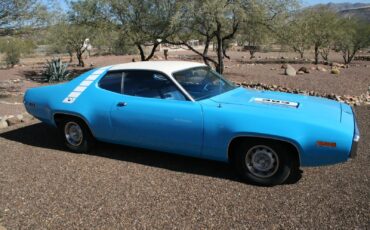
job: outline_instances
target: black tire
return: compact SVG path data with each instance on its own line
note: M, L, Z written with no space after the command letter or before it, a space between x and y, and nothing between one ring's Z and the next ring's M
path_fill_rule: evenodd
M95 141L89 129L85 123L79 119L77 118L71 117L67 117L69 118L64 118L58 123L58 127L61 134L64 140L66 147L71 151L77 153L86 153L90 152L95 144ZM70 141L72 140L67 138L67 130L72 124L75 128L79 127L81 132L82 137L77 139L79 140L75 142Z
M275 185L282 184L289 178L294 174L298 172L298 164L297 159L294 154L284 143L266 140L259 140L257 141L249 142L249 141L241 143L234 149L234 158L233 162L237 171L242 178L250 183L258 185L267 186L271 186ZM264 151L268 152L269 156L273 155L274 157L271 158L272 161L266 161L269 162L275 162L272 164L266 164L273 168L267 172L263 171L258 171L254 165L251 159L258 151ZM249 158L246 160L247 156Z

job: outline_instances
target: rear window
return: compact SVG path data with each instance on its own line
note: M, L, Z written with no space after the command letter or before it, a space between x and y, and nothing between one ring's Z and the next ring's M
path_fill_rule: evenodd
M122 78L124 73L120 72L108 72L101 80L99 83L99 87L116 93L121 93L121 86Z

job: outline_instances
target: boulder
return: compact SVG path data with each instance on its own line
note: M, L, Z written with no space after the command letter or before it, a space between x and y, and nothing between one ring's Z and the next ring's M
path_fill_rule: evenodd
M330 66L335 67L342 68L346 68L346 65L337 63L335 62L334 62L330 64L332 65Z
M298 70L298 72L301 71L304 73L310 73L310 71L305 67L300 67Z
M322 72L327 72L327 69L323 67L317 66L317 68L316 69Z
M28 113L23 113L22 116L23 116L23 120L21 121L25 122L28 122L34 119L34 117Z
M296 71L292 66L288 64L284 64L281 68L285 69L285 75L291 76L295 76L296 75Z
M21 120L16 117L12 116L8 118L7 117L6 121L8 124L8 126L10 126L18 124L22 122Z
M16 114L16 118L22 122L24 121L24 118L22 114L18 114L17 116Z
M0 129L8 127L8 124L5 118L1 118L0 121Z
M331 73L334 74L340 74L340 73L339 69L335 68L332 68Z
M301 75L305 73L302 71L297 71L297 75Z

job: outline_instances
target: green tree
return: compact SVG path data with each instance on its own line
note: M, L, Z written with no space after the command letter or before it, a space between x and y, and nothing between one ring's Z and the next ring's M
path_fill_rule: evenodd
M272 32L269 27L266 21L266 9L263 4L255 2L250 2L248 5L244 5L245 15L243 22L241 24L239 33L238 37L239 43L243 44L248 43L248 50L250 54L250 59L253 59L255 57L255 53L259 50L262 45L267 43L269 39Z
M309 36L312 44L314 48L314 52L315 64L318 64L319 60L320 50L321 49L329 47L333 40L336 36L337 31L339 27L339 17L337 14L326 7L315 8L306 10L302 13L306 14L307 22L309 26L308 30L310 34Z
M171 25L171 21L174 15L177 11L177 1L171 0L158 0L154 1L150 0L106 0L110 9L111 18L108 19L115 22L126 41L137 47L142 61L150 60L153 56L158 46L171 35L176 32ZM151 47L149 54L145 54L145 47Z
M338 36L335 42L335 49L341 52L345 64L350 64L357 52L361 49L370 46L370 25L366 22L359 21L355 19L346 18L341 20L341 28Z
M0 51L1 53L5 53L5 61L8 66L13 67L20 62L21 55L29 54L32 53L36 46L32 40L8 37L0 39Z
M285 29L281 31L280 36L280 42L289 46L296 52L299 53L300 57L304 59L304 54L306 50L308 50L311 46L311 41L310 34L311 36L310 28L309 15L308 15L304 13L300 13L295 15L294 15L292 19L289 23L285 28Z
M48 17L48 12L47 7L43 4L41 0L0 0L0 36L8 35L16 33L25 28L34 28L38 26L44 25Z
M215 67L217 72L222 73L224 69L224 58L226 54L225 44L234 38L238 29L244 13L241 10L239 1L221 0L211 0L199 1L194 0L183 2L177 14L174 18L172 26L175 28L182 28L178 35L170 38L172 40L166 42L179 45L183 45L202 57L204 61L208 66L211 62ZM204 47L202 53L194 48L189 41L193 39L198 39L204 41ZM217 48L216 53L216 58L210 57L208 53L210 44L214 40Z

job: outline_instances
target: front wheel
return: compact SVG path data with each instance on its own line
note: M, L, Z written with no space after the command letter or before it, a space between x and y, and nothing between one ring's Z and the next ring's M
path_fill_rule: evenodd
M68 149L74 152L79 153L84 153L88 152L92 149L94 142L94 140L89 130L85 124L79 120L74 118L69 118L71 119L63 119L60 124L59 128L62 134L66 145Z
M241 143L235 150L236 157L234 163L237 170L244 179L255 184L267 186L271 186L283 183L298 170L298 165L293 153L288 150L284 144L271 141L262 141L262 140L255 143Z

